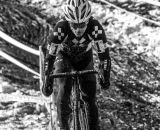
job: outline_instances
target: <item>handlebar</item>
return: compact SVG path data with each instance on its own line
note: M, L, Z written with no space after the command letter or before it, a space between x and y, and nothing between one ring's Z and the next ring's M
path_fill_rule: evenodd
M83 75L94 74L98 74L98 71L94 70L85 70L81 71L77 71L67 72L63 73L51 74L50 77L55 78L69 77L79 76Z

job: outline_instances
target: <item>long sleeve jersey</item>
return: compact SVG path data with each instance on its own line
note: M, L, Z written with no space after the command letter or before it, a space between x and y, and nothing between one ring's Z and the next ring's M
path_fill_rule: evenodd
M60 20L55 26L53 30L53 31L49 37L49 45L48 50L49 48L49 54L54 56L60 51L61 51L66 55L74 59L74 57L76 57L86 53L94 47L96 48L100 61L104 61L108 58L109 60L109 50L107 47L107 41L105 33L103 28L99 22L95 18L91 17L89 20L86 30L82 36L80 37L76 37L74 33L72 31L68 22L69 21L64 20Z

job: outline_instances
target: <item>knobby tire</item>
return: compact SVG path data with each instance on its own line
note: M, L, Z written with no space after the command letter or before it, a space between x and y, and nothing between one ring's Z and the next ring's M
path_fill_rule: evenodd
M74 100L72 100L73 102L72 106L73 108L71 116L72 115L71 119L72 118L71 124L72 122L73 126L71 125L69 126L72 126L71 130L89 130L89 126L88 113L88 108L87 104L83 101L82 102L82 106L81 104L80 97L81 93L80 92L80 88L79 88L80 86L79 79L76 79L73 85L74 85L73 88L72 94L70 94L74 97L70 97Z

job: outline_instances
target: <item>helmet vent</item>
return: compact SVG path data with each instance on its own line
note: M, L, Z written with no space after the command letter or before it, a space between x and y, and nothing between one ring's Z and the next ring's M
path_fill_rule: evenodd
M85 0L81 0L83 1L84 4L85 2Z
M70 14L73 14L73 12L68 6L68 10Z
M72 0L69 0L67 4L70 5L71 1Z
M81 18L82 20L85 14L85 11L84 11L81 16Z
M87 16L90 15L91 11L91 9L90 9L87 14Z
M84 7L83 5L82 12L84 12L86 8L86 4Z
M65 15L69 20L69 17L66 13Z
M74 19L75 20L73 13L73 12L69 7L68 10L69 8L69 13L73 20Z
M79 18L79 11L77 6L75 10L76 10L76 14L78 20Z
M78 6L80 6L80 0L78 0Z
M74 0L72 0L72 6L75 6Z

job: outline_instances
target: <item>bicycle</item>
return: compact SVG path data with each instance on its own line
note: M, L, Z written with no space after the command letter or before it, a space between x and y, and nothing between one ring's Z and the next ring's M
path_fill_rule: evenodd
M89 125L87 111L88 107L84 100L82 98L83 93L82 93L80 84L80 80L79 78L83 75L93 74L97 74L98 72L94 70L86 70L82 71L77 71L69 72L54 74L51 75L52 78L57 78L72 77L72 89L70 99L71 97L71 105L72 111L70 115L70 118L68 122L69 124L70 130L89 130Z

